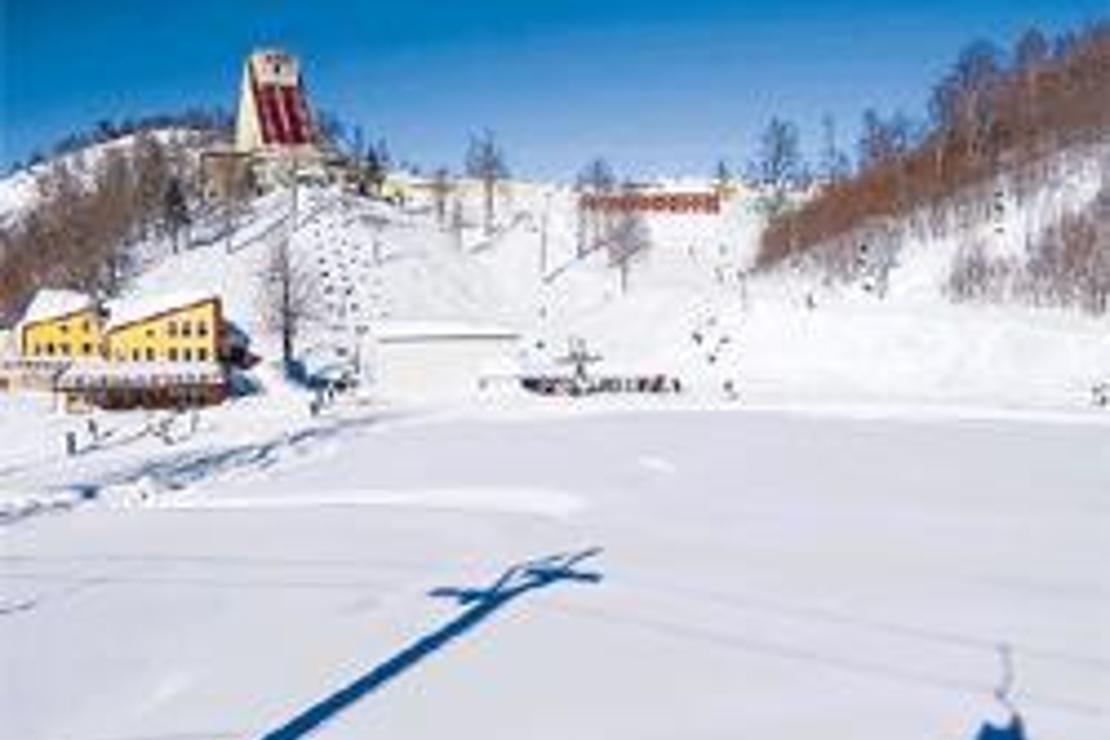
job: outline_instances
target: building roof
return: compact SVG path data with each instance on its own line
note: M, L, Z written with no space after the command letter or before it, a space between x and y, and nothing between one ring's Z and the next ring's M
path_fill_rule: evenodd
M30 324L74 314L94 307L95 303L91 297L76 291L56 289L40 289L35 295L25 311L20 324L24 326Z
M255 52L250 58L249 65L253 95L262 143L266 145L291 146L311 144L313 140L313 126L296 58L276 50Z
M114 300L108 304L109 320L105 329L110 330L206 301L219 300L218 294L207 291L181 291L177 292L138 296Z

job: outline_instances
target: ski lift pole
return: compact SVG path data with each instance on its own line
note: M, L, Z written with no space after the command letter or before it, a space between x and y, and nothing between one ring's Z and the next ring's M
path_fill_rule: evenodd
M548 254L548 233L549 217L552 195L549 189L545 194L545 199L541 230L540 257L540 280L542 281L547 272Z

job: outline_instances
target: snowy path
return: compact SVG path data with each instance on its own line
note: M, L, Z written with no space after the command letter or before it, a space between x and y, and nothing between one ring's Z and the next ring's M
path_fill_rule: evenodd
M368 689L321 723L315 737L637 738L755 736L782 738L967 738L991 709L989 694L999 677L996 643L1012 644L1017 664L1016 698L1035 738L1103 739L1110 728L1110 538L1110 430L1105 426L1020 421L871 420L762 413L669 412L510 420L459 419L363 427L316 449L307 463L219 477L127 507L90 504L64 515L35 517L1 530L0 642L4 667L0 712L13 738L261 738L354 686ZM601 580L535 588L468 620L468 606L428 595L437 588L486 588L514 562L595 546L605 550L588 564Z

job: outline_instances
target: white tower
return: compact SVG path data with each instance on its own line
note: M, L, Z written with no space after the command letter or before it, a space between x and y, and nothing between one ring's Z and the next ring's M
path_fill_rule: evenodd
M281 50L258 50L249 56L244 66L236 128L235 149L243 154L299 158L317 155L316 135L297 59Z

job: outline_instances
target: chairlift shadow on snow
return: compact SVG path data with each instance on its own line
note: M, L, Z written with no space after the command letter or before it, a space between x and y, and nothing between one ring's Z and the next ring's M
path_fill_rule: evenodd
M1024 724L1020 714L1015 707L1011 696L1015 679L1015 673L1013 660L1012 649L1008 644L1002 643L997 646L1001 669L1001 675L999 684L994 691L994 697L1007 712L1009 716L1006 726L998 726L989 721L983 723L976 734L975 740L1027 740Z
M989 722L984 723L979 729L974 740L1027 740L1027 736L1024 729L1024 725L1019 714L1014 713L1006 726L997 726Z
M452 599L466 609L449 622L417 639L349 684L312 705L280 726L264 734L262 740L296 740L307 736L369 694L377 690L478 625L495 612L526 593L563 582L599 583L603 576L597 572L576 570L578 564L600 553L601 548L590 548L579 552L558 554L510 566L491 586L474 588L444 587L434 589L427 594L432 597Z

